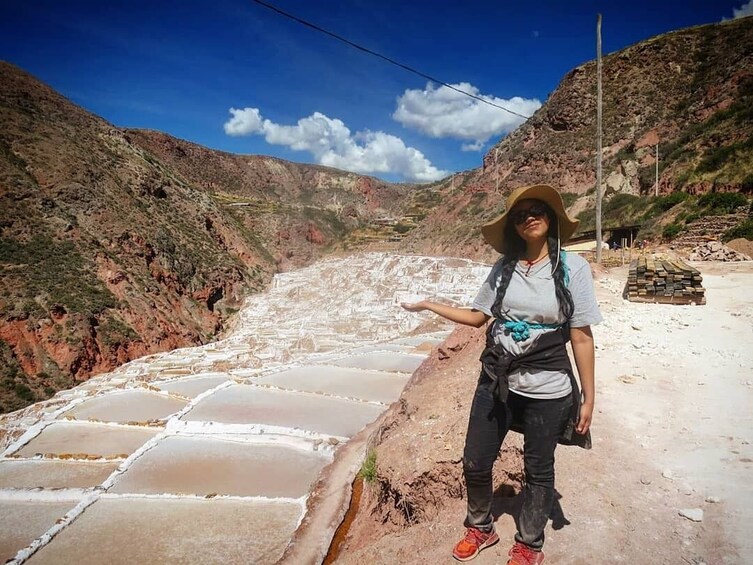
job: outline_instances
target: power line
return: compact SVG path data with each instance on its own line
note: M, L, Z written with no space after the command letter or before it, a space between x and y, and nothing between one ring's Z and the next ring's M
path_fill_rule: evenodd
M341 36L329 31L289 13L284 11L277 7L261 0L251 0L255 3L271 10L285 17L295 21L305 26L325 34L352 47L381 59L410 72L462 94L470 97L484 103L525 119L527 119L531 116L526 116L456 87L413 68L353 42Z

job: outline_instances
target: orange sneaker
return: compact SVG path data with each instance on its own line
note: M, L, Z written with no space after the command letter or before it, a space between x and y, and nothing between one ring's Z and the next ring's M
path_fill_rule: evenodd
M495 531L488 532L484 532L476 528L471 527L467 529L465 537L459 542L455 546L452 553L453 557L459 561L468 561L476 557L480 551L495 544L499 541L499 537Z
M507 565L540 565L544 560L544 554L540 551L536 551L525 545L517 541L510 550L508 554L510 558L507 563Z

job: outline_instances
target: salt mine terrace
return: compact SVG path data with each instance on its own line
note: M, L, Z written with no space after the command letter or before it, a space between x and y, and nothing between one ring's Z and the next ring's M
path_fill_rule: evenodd
M398 397L412 373L449 332L450 326L434 326L432 332L415 334L418 326L434 317L403 312L398 303L426 297L458 305L470 304L489 267L463 260L368 254L321 262L304 270L277 275L267 293L250 297L238 315L232 333L217 343L140 358L36 405L0 418L0 438L0 560L15 563L133 563L162 562L273 563L279 559L303 518L311 487L351 438L373 421ZM342 492L352 480L356 468L343 473ZM332 532L320 532L325 541Z

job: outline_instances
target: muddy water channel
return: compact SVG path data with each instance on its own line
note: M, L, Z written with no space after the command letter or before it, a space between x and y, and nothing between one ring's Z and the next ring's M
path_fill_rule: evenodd
M428 297L459 305L469 304L489 268L466 260L367 254L323 261L309 268L276 276L268 292L248 298L228 338L203 346L140 358L43 402L0 419L4 442L0 463L0 562L27 563L274 563L279 559L304 518L312 485L348 442L398 398L409 376L452 328L435 326L430 333L416 334L417 327L434 316L405 313L398 303Z

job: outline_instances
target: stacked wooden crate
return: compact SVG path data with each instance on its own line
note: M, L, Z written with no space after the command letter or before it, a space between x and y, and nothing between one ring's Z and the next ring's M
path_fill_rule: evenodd
M705 291L702 285L702 276L698 270L679 260L670 260L650 255L645 255L631 261L629 269L627 287L627 297L629 301L638 302L655 302L677 304L706 304Z

